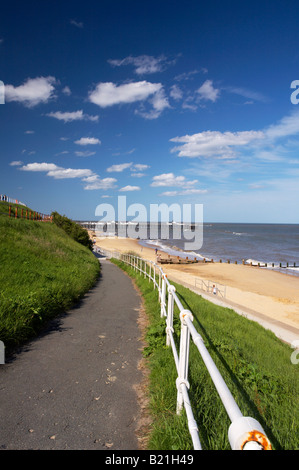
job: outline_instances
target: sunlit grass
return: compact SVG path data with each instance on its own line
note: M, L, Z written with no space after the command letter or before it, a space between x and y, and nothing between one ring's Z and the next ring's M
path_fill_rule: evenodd
M36 333L44 322L67 309L80 299L84 294L95 282L99 273L99 263L89 249L71 239L64 231L53 224L12 218L2 215L0 219L0 339L7 345L19 344Z
M250 416L260 421L275 450L299 450L299 366L291 363L291 347L277 339L272 332L228 309L216 305L178 284L174 284L178 295L184 307L190 310L194 317L193 323L203 338L206 346L232 393L244 416ZM147 335L148 344L144 351L150 370L150 381L149 390L153 423L149 444L150 450L193 449L184 414L180 418L176 414L176 389L175 382L177 375L171 349L166 347L165 326L165 319L161 319L157 292L149 281L122 262L114 261L134 278L143 295L146 311L150 320ZM200 440L204 449L215 450L229 450L228 433L230 421L197 349L191 341L190 349L189 374L190 389L189 393L194 415L199 428ZM176 313L174 323L177 347L179 350L179 319Z

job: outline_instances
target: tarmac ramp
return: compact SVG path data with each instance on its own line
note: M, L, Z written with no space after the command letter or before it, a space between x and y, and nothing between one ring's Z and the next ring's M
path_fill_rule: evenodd
M87 293L82 301L73 309L51 322L46 331L36 339L22 347L0 367L0 450L6 450L138 450L136 431L140 411L134 386L142 381L142 373L138 368L138 364L142 357L138 319L141 300L130 279L122 270L108 261L101 260L102 269L101 276L95 287Z

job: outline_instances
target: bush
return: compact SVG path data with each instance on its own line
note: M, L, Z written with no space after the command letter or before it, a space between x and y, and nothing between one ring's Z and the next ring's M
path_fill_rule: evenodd
M53 221L56 225L62 229L72 238L79 243L88 248L92 251L93 245L92 241L91 241L87 231L82 227L65 216L61 216L58 212L54 211L56 212L52 212Z

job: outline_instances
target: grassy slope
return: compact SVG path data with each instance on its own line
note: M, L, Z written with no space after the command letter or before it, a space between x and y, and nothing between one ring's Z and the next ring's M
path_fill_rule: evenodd
M11 216L15 217L16 208L17 210L17 214L19 219L21 216L21 211L23 208L23 216L25 219L26 211L27 209L28 211L28 219L30 210L33 216L34 210L33 210L30 208L29 207L17 204L0 201L0 215L6 214L7 216L9 213L9 207L11 207Z
M44 322L73 305L95 282L99 274L99 263L88 249L71 239L64 231L53 224L33 221L10 218L4 215L0 215L0 339L7 345L18 344L35 334ZM2 213L4 207L0 207Z
M299 366L291 363L290 358L292 349L259 325L240 316L231 310L214 305L181 285L175 284L177 293L183 305L193 313L195 327L202 336L209 351L230 389L244 415L256 418L264 428L275 449L290 450L299 449ZM149 358L149 366L151 371L150 386L151 408L154 419L149 448L158 450L181 449L192 449L192 444L184 418L178 418L176 414L176 389L175 382L177 375L171 349L165 347L165 319L161 319L157 296L157 290L153 290L152 284L122 263L121 267L134 277L144 296L146 310L151 322L147 336L148 347L144 350ZM190 388L190 397L195 417L199 427L200 437L204 449L219 450L230 449L227 432L230 422L197 349L191 341L189 374ZM176 314L175 329L177 340L177 350L179 350L179 320Z

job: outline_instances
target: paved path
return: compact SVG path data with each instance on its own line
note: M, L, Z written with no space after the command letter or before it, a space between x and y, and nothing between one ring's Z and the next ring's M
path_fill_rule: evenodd
M0 449L60 449L130 450L139 449L135 431L139 415L139 407L133 386L141 382L142 374L138 369L142 345L139 339L141 335L137 322L141 300L129 277L108 261L102 260L102 276L98 283L85 297L79 305L52 323L48 331L22 349L13 359L0 367Z

